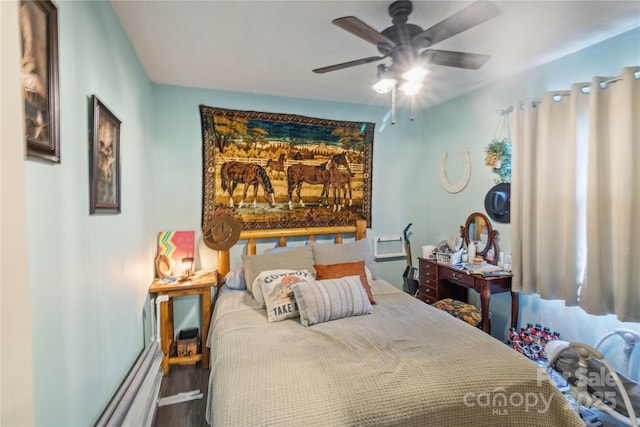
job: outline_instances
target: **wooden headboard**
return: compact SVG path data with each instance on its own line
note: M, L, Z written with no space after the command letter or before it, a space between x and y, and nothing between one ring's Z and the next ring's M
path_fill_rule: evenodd
M256 255L256 239L273 238L277 238L279 247L287 246L287 237L295 237L306 236L310 242L315 241L315 236L335 235L334 241L338 244L342 243L343 234L355 234L355 239L359 240L366 237L366 232L367 224L366 220L357 220L356 225L340 226L314 227L298 228L274 229L252 230L242 230L240 236L240 240L248 240L247 245L247 255ZM229 250L218 251L218 274L223 278L230 270L230 255Z

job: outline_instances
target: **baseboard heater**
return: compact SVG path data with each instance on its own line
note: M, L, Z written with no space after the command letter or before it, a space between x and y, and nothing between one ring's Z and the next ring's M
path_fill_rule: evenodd
M97 422L95 427L128 426L143 427L141 426L151 426L157 408L157 404L162 375L160 367L162 356L158 342L154 341L143 351L116 394Z

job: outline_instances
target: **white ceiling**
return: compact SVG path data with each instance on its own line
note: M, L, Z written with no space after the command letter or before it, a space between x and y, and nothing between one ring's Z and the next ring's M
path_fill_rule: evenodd
M376 94L370 88L376 77L376 62L324 74L312 73L312 69L379 54L376 47L332 24L334 18L352 15L380 31L392 24L387 9L390 1L355 0L349 1L310 0L297 1L110 1L151 80L156 83L310 99L365 104L388 105L389 96ZM491 61L476 71L434 65L418 101L420 106L432 106L513 74L535 67L621 33L640 26L640 1L494 1L500 10L498 17L437 44L432 48L487 54L491 54ZM426 29L468 5L472 1L415 1L408 22Z

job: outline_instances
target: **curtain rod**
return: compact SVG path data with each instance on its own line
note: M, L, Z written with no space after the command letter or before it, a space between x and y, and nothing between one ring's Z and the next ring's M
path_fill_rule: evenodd
M623 76L616 76L600 82L599 84L603 89L609 84L617 82L621 80ZM513 111L513 106L509 106L508 108L498 110L497 114L501 116L505 116ZM554 98L558 97L560 98L569 95L571 91L565 91L557 94ZM580 89L585 93L589 93L583 91L590 90L590 85L586 85ZM635 78L640 78L640 70L634 73ZM542 103L543 102L539 100L535 100L531 103L535 105ZM559 100L558 98L553 100Z

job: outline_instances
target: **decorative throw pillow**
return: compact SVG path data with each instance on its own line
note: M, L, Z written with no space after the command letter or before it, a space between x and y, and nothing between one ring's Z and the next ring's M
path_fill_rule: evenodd
M266 249L263 254L275 254L289 251L295 249L296 249L296 247L282 246L277 246L275 247Z
M364 261L371 273L372 278L375 280L379 279L375 269L375 262L371 253L367 239L361 239L353 242L338 244L331 244L311 243L310 245L313 250L313 256L316 264L321 264L325 265L345 262Z
M254 280L261 272L270 270L279 269L308 270L311 274L315 276L313 253L310 246L305 245L300 247L293 248L284 252L279 253L255 255L242 255L243 265L245 269L245 278L247 289L255 295L253 288Z
M259 274L254 284L254 288L260 287L264 296L267 312L267 317L270 322L280 321L289 318L299 317L299 313L291 285L295 283L312 280L314 279L307 270L295 270L280 269L276 270L265 271Z
M350 276L337 279L320 280L313 282L300 282L290 285L293 290L300 314L301 323L305 326L310 326L315 324L343 318L372 313L372 307L370 303L358 276Z
M242 265L231 270L225 275L224 280L225 286L231 289L238 290L246 290L246 285L244 272L244 268Z
M327 265L323 265L315 264L314 267L317 273L316 278L318 280L339 278L348 276L359 275L361 283L366 293L371 304L376 304L376 302L372 296L365 269L365 265L364 261L359 261L355 262L351 262Z

